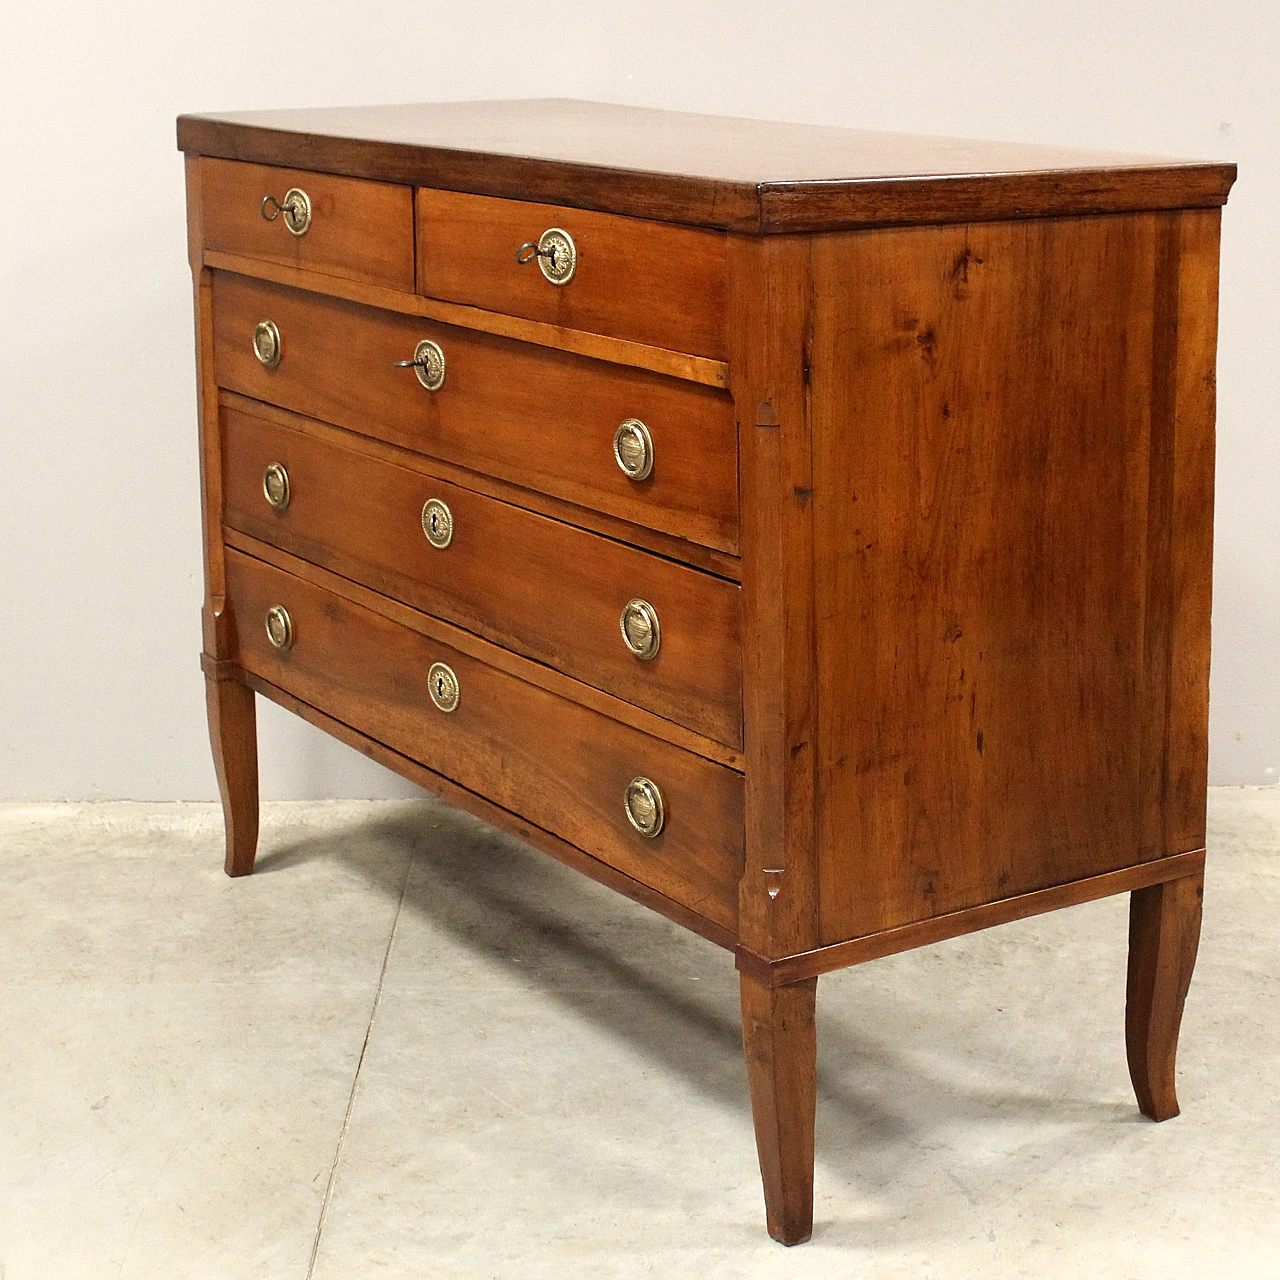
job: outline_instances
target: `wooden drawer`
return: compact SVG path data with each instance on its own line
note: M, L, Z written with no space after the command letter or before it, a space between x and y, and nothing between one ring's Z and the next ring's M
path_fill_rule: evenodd
M736 929L738 884L743 868L743 778L733 771L551 693L252 557L227 551L227 591L236 632L236 661L245 669L337 719L550 832L721 925ZM630 825L623 806L624 791L635 777L649 778L661 789L666 820L658 837L647 840ZM437 710L428 691L431 667L444 662L457 676L460 700L451 714ZM292 625L293 645L285 654L271 646L265 627L266 612L277 604L287 610Z
M220 386L673 535L736 554L738 513L737 435L732 402L726 393L672 378L217 271L214 280L215 368ZM648 479L633 481L620 469L612 448L616 430L628 417L644 421L653 439L654 463ZM446 356L445 381L438 391L427 391L411 369L395 368L395 361L409 359L423 338L437 342ZM255 357L252 340L256 324L270 318L282 335L279 365L269 370Z
M228 525L449 621L730 746L742 746L740 609L737 585L424 474L377 459L327 438L223 408L225 519ZM620 624L622 609L637 596L657 610L660 640L656 656L645 661L626 648ZM452 524L448 545L435 547L424 534L423 513L427 501L443 502ZM274 463L287 469L288 499L283 511L272 507L264 489L264 471Z
M719 359L725 358L726 240L722 233L571 208L422 188L417 191L418 290L424 294L559 325ZM566 284L551 283L535 261L517 265L516 253L524 242L535 243L551 227L567 232L576 250L576 269Z
M414 286L414 238L411 188L319 173L206 158L201 161L204 247L266 260L330 275L412 291ZM267 222L261 213L264 198L269 196L280 202L296 187L310 199L310 223L302 234L292 234L284 213Z

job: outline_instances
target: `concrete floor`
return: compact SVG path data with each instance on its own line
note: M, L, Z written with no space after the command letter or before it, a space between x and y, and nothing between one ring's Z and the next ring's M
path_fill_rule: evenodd
M787 1251L766 1238L740 1049L736 984L730 956L525 848L429 801L266 805L258 874L236 883L222 877L220 816L212 806L72 805L0 808L0 1280L244 1280L690 1278L1253 1277L1280 1277L1280 1108L1273 1085L1280 1056L1280 790L1214 792L1203 942L1183 1028L1179 1118L1158 1127L1138 1117L1126 1074L1122 1032L1126 899L1090 904L838 973L821 980L816 1228L812 1243Z

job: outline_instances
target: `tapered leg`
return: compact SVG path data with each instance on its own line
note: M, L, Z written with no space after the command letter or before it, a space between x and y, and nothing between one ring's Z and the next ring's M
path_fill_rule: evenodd
M782 1244L793 1245L807 1241L812 1233L815 1110L816 1102L816 1041L815 1018L816 978L787 987L767 988L746 973L740 974L744 1045L758 1154L764 1188L768 1233Z
M225 870L230 877L248 875L253 871L258 836L259 808L255 696L251 689L234 679L206 676L209 733L223 807L226 838Z
M1202 873L1134 891L1131 896L1126 1017L1126 1040L1129 1070L1141 1112L1159 1122L1180 1114L1175 1089L1175 1062L1180 1023L1198 949L1203 891Z

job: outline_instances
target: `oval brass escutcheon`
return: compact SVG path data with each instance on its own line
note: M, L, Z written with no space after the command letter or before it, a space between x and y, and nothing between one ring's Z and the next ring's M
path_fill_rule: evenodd
M628 820L636 831L645 839L654 839L662 831L665 819L665 812L662 794L657 785L648 778L641 776L633 779L627 786L624 797L624 807Z
M438 391L444 384L446 373L446 359L445 354L439 344L431 340L422 340L417 344L411 364L421 385L429 391Z
M288 474L284 464L277 462L270 462L264 471L262 485L265 497L271 507L277 511L282 512L287 509L290 501L290 486Z
M268 638L272 646L282 653L288 652L293 645L294 633L291 618L286 608L280 604L269 608L265 617L265 627Z
M578 259L576 245L569 233L560 228L552 227L544 231L538 240L536 256L539 268L546 279L554 285L561 286L568 284L575 276Z
M262 319L255 327L252 342L254 354L265 368L274 369L279 365L282 353L282 341L279 329L271 319Z
M441 500L433 498L425 503L422 509L421 520L423 530L430 544L437 549L445 549L450 545L453 534L453 518L449 507Z
M615 433L613 444L614 456L621 470L633 481L642 481L651 474L654 462L654 448L651 435L646 425L638 419L628 418L621 423Z
M453 670L446 664L438 662L429 668L428 679L429 693L433 703L442 712L451 713L456 710L460 699L460 689L458 680Z
M620 616L620 627L624 642L631 653L645 661L651 660L658 654L661 642L660 624L656 610L648 601L636 597L625 605Z
M308 195L303 189L293 188L287 192L281 206L285 223L290 232L297 236L305 234L311 225L312 215L312 206Z

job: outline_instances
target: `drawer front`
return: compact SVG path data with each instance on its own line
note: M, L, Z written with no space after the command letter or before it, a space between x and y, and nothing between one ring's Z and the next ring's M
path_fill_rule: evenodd
M458 625L733 747L742 744L740 610L737 585L310 434L226 408L222 409L226 524ZM627 647L622 628L622 610L638 598L657 613L657 654L643 659ZM643 641L647 610L635 605L629 614L632 642ZM284 468L271 476L276 507L267 498L267 468Z
M725 359L726 239L722 233L557 206L420 188L417 194L418 289L427 295L563 326L718 359ZM554 284L538 265L544 260L553 274L566 262L564 242L543 241L544 254L519 265L516 255L523 244L537 245L551 228L568 233L577 260L568 283ZM553 246L559 256L554 261L547 255Z
M667 377L218 271L214 279L215 367L220 386L673 535L736 554L738 513L737 437L732 402L726 393ZM644 422L652 443L652 470L645 479L628 478L614 454L615 433L628 418ZM445 358L445 378L438 390L427 390L411 368L395 368L396 362L412 359L422 340L437 342ZM268 368L254 355L253 332L261 320L271 320L280 335L281 351L276 367Z
M725 927L736 928L738 883L744 863L743 780L739 774L527 683L316 586L231 549L227 554L227 594L236 630L237 660L244 668L354 728L550 832ZM656 838L645 838L631 826L623 806L627 787L638 777L650 779L661 791L665 821ZM431 697L432 666L445 663L457 677L458 701L452 713L438 710ZM286 652L273 647L266 631L266 614L278 605L288 612L292 643Z
M344 278L384 285L411 292L414 287L414 240L411 187L245 163L205 158L201 162L204 247L257 258ZM290 229L302 225L293 205L284 212L279 208L293 189L305 194L309 217L300 235ZM263 217L263 201L269 198L277 203L266 206L271 220Z

